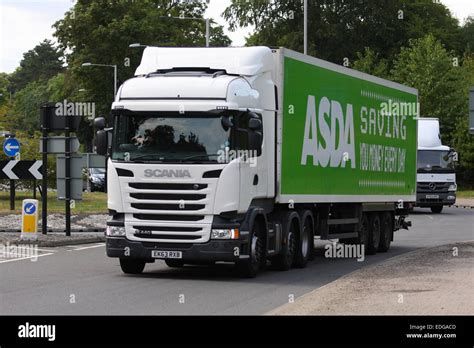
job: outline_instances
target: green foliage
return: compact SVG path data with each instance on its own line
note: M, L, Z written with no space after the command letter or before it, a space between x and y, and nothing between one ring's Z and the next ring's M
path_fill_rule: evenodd
M61 52L53 46L52 42L48 40L45 40L24 54L19 66L11 76L11 91L16 92L26 87L30 83L34 81L46 81L63 70L61 58Z
M380 59L378 54L369 48L365 47L364 53L357 52L357 60L354 62L353 69L369 74L383 78L389 78L388 63L386 59Z
M410 38L420 38L431 33L450 49L455 50L460 56L464 51L465 43L462 37L458 22L444 5L430 0L384 0L380 1L366 0L316 0L308 2L308 53L341 65L345 57L352 61L357 59L357 53L369 47L382 58L391 58L398 53L401 46L407 45ZM303 52L303 13L300 1L286 0L271 2L264 0L252 1L234 0L223 14L232 30L240 26L254 25L256 29L254 34L247 41L248 45L282 46Z
M395 60L394 67L391 73L391 78L398 82L419 89L420 116L440 118L442 138L446 144L452 144L452 139L457 120L461 115L465 115L466 97L462 91L462 87L464 82L463 71L460 66L456 64L456 58L449 54L440 42L433 35L429 35L424 38L410 41L410 46L402 49L400 53Z
M470 16L466 21L461 31L463 39L467 44L467 53L471 53L474 52L474 16Z

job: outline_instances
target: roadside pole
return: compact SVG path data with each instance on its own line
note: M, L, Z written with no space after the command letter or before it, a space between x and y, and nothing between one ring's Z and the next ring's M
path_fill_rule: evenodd
M42 170L42 190L41 194L42 198L42 234L46 235L47 233L47 180L47 170L48 164L47 160L48 142L48 129L46 126L48 117L49 107L44 105L41 109L42 117L42 123L41 127L42 131L42 163L43 161Z
M10 210L13 211L15 210L15 181L11 179L10 182ZM15 160L15 157L10 157L10 160Z
M71 162L71 149L70 126L70 117L65 116L66 125L65 130L65 165L66 165L65 172L65 209L66 218L65 216L66 230L66 236L71 236L71 210L70 212L71 206L71 189L70 185L71 181L71 170L70 166Z

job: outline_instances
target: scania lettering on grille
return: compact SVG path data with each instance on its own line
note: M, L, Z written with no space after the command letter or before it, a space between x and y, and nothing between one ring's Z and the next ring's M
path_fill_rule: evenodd
M177 169L176 170L170 169L171 170L165 169L163 170L159 169L151 170L153 169L146 169L144 172L144 176L147 177L165 177L170 178L174 177L177 178L191 178L191 176L189 170Z

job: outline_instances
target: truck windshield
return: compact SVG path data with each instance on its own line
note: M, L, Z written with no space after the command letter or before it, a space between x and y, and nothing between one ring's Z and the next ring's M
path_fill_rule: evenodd
M449 151L418 150L418 171L434 171L438 170L445 171L454 171L454 166Z
M136 114L119 115L115 117L112 153L112 160L138 162L201 163L220 163L219 158L224 148L234 149L247 146L246 136L238 136L239 129L226 127L221 120L222 115L207 113L182 114L166 112L156 112L145 116ZM231 120L240 118L236 115L231 116Z

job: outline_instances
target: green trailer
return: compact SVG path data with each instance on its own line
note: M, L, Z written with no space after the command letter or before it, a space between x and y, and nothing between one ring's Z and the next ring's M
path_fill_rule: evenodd
M416 202L416 166L418 93L416 89L411 88L289 50L280 49L279 81L283 92L280 96L281 109L278 115L278 136L279 140L278 159L279 182L278 199L279 203L296 203L405 202Z

